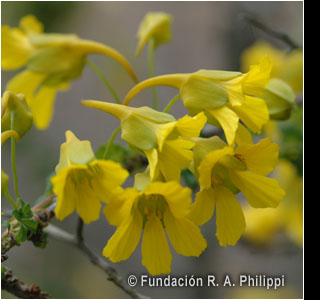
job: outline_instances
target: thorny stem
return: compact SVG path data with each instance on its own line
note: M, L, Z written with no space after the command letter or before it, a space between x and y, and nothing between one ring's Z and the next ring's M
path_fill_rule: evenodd
M115 138L121 129L121 127L119 127L115 129L110 138L107 144L103 155L103 159L107 159L110 153L112 145L113 145L113 142Z
M171 108L174 104L176 102L180 99L180 94L177 94L176 96L172 98L163 111L163 112L168 113Z
M87 63L95 72L101 80L106 86L109 90L113 96L117 104L121 104L121 101L114 89L110 83L106 78L102 72L100 70L94 63L87 59Z
M149 74L150 78L154 77L154 56L155 44L155 40L153 37L149 42L148 56ZM158 110L158 99L157 92L155 87L152 87L153 106L154 109Z

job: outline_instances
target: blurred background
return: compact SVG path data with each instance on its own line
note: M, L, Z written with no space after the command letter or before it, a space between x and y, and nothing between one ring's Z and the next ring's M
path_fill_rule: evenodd
M74 33L81 37L104 43L117 49L130 61L140 80L148 78L147 48L138 59L134 54L137 44L136 33L141 20L148 11L162 11L173 15L172 30L172 43L158 47L155 57L155 74L192 72L202 68L238 71L242 69L241 56L244 50L261 40L283 51L287 51L289 46L248 23L244 16L249 15L270 28L286 34L299 45L303 45L303 2L297 2L61 2L7 2L1 1L1 22L17 28L20 17L32 13L45 25L45 32ZM236 281L240 274L286 275L286 287L273 292L262 288L255 289L221 287L217 288L136 288L142 294L155 298L302 298L303 277L302 226L302 105L294 110L291 120L268 124L264 133L281 144L281 163L274 174L288 191L284 206L272 211L258 214L246 209L248 232L235 247L221 248L215 236L215 217L201 228L209 246L200 258L190 258L177 255L173 252L172 275L200 275L214 274L219 279L228 274ZM49 128L40 132L34 127L17 146L17 162L20 192L26 202L33 204L45 189L45 178L54 170L59 158L60 145L65 141L64 132L70 128L80 139L90 140L95 151L106 142L118 124L118 120L101 112L81 106L80 99L112 100L112 96L93 71L86 66L81 78L73 81L70 89L57 95L54 117ZM13 270L15 275L30 284L35 283L55 298L127 298L126 294L106 279L105 274L97 268L79 251L63 243L50 239L46 249L35 248L30 242L11 250L6 264ZM103 56L91 55L90 59L98 65L122 99L133 85L132 81L117 63ZM85 239L92 250L100 253L114 231L102 215L99 221L85 226ZM130 274L147 274L146 268L141 266L140 245L130 259L115 265L125 280ZM2 167L12 179L10 163L10 142L2 147ZM175 89L157 88L162 109L175 94ZM54 224L74 233L77 216L74 214L61 222L54 220ZM151 90L146 90L132 101L132 105L151 105ZM17 72L7 72L1 71L1 93L5 91L6 84ZM176 103L170 112L179 118L187 112L180 103ZM8 210L7 200L2 198L2 211ZM9 294L2 292L2 298L10 298ZM302 90L298 91L297 96L300 100ZM118 136L117 142L124 144Z

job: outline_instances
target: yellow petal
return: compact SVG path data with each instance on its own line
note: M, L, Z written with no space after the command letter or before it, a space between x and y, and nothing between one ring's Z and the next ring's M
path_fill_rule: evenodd
M225 106L221 107L221 108L213 110L208 110L207 112L217 120L223 129L227 140L229 145L233 144L233 143L235 139L235 135L238 127L239 119L239 118L236 113L232 111L232 110Z
M28 15L26 16L25 16L21 19L19 24L21 29L27 34L33 34L42 33L43 31L43 24L33 15Z
M248 95L256 96L260 96L264 93L264 88L266 87L270 80L270 76L272 69L272 63L269 57L265 56L261 61L260 64L251 66L251 67L245 79L244 86L244 92Z
M194 145L191 141L180 138L179 139L167 140L164 144L162 151L159 154L159 167L162 174L167 181L175 180L179 182L180 178L181 169L189 166L193 158L193 153L191 150Z
M244 161L249 170L257 174L262 175L268 175L276 166L278 162L279 148L278 144L272 142L271 138L266 138L255 144L241 144L235 151L237 155L240 155L241 159L244 159Z
M270 178L255 174L251 172L247 171L238 171L232 170L230 172L230 176L233 183L239 188L246 198L250 204L252 206L256 208L277 207L278 205L285 195L285 191L281 187L276 179Z
M192 222L187 218L177 218L172 214L170 210L167 210L164 215L164 221L169 238L171 243L173 247L177 253L186 256L199 256L203 252L207 245L206 241L202 235L199 228Z
M135 199L138 197L139 193L136 189L132 188L127 188L111 199L104 209L103 212L107 219L110 224L115 226L119 226L126 220L130 217L130 214L132 210Z
M19 29L15 28L11 28L5 25L1 27L1 65L2 69L7 70L11 70L19 68L26 64L33 50L33 48L28 39L27 35Z
M240 118L252 131L256 133L260 133L263 125L267 123L269 119L269 113L268 108L264 100L259 98L254 97L246 96L242 106L235 106L232 108L237 114Z
M235 139L237 144L239 145L244 144L253 144L252 137L250 133L247 128L240 123L237 130Z
M207 119L204 113L202 112L193 117L193 118L187 115L180 119L176 122L175 128L180 136L187 138L199 137L201 131L205 125L207 121Z
M243 233L245 229L245 221L242 209L237 199L231 191L226 188L222 186L215 186L214 191L216 202L216 216L217 232L216 234L220 244L220 246L224 246L230 245L234 246L238 241Z
M233 149L230 147L224 147L224 148L210 152L205 156L204 160L203 160L198 168L198 171L200 175L199 178L199 182L201 190L209 189L211 187L212 181L212 170L218 161L224 156L228 154L233 154Z
M157 149L154 148L150 150L145 150L144 152L146 155L149 163L150 173L150 180L152 181L156 179L159 175L159 164L158 153Z
M144 230L141 249L142 253L142 264L146 267L148 271L151 275L168 274L171 272L171 266L172 256L168 244L167 238L161 222L155 215L152 215L150 219L147 222Z
M215 206L215 201L214 192L212 188L210 188L205 190L199 191L196 195L194 203L192 204L190 213L188 217L191 221L200 226L204 224L209 221L212 217L214 212Z
M113 235L109 240L107 244L103 250L103 255L108 258L113 262L119 262L125 260L129 258L136 248L139 242L142 230L142 217L137 209L133 209L133 210L129 218L124 221L121 226L119 226Z
M77 194L71 181L70 182L69 173L72 169L70 168L65 168L58 173L53 177L51 178L51 182L53 187L53 191L57 196L57 202L55 210L55 215L58 220L62 220L69 215L75 211L77 199Z

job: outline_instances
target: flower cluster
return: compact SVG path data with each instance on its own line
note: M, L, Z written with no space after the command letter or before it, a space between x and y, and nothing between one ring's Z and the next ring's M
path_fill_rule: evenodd
M66 130L66 141L61 145L60 158L51 181L57 200L55 211L57 219L62 220L75 211L86 224L99 219L102 206L105 217L116 229L103 250L103 255L113 262L117 262L128 259L135 250L142 236L142 263L151 275L170 273L172 256L168 241L179 255L198 257L208 247L199 227L212 219L216 210L216 235L221 246L235 245L245 230L246 224L241 204L236 196L240 191L253 208L276 208L285 194L277 180L269 177L278 162L279 148L269 137L253 143L252 133L260 134L263 127L271 118L288 118L294 102L294 94L289 86L279 79L271 83L272 61L266 55L256 64L252 65L246 73L214 70L200 70L193 73L164 75L151 77L139 83L129 63L119 52L108 46L95 42L81 39L74 35L43 33L43 25L33 16L27 16L21 19L19 29L2 25L2 69L26 68L11 80L2 99L2 129L7 136L21 137L31 128L33 120L38 129L44 129L49 125L53 111L53 104L57 91L67 88L72 80L80 76L87 62L87 55L96 53L109 56L119 62L137 84L127 94L122 104L95 100L82 100L84 106L100 110L115 117L120 121L121 137L128 145L146 158L149 164L143 173L136 173L133 187L124 188L123 184L130 174L120 163L113 161L106 155L101 159L96 156L89 141L78 139L72 131ZM144 89L164 85L177 89L179 94L172 101L181 100L190 114L178 119L168 113L173 101L162 112L153 107L129 107L131 99ZM164 13L148 13L139 28L137 54L140 55L145 45L149 44L151 50L171 40L171 16ZM194 197L191 188L181 186L181 171L187 169L192 173L199 187ZM200 133L207 123L221 128L225 136L202 137ZM105 148L107 155L112 145L117 129Z

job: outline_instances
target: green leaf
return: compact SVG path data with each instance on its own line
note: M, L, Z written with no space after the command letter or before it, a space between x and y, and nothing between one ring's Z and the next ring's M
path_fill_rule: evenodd
M20 229L16 237L16 240L19 244L27 240L28 236L27 235L28 230L27 229L23 224L21 224Z
M36 220L30 219L25 219L27 220L22 219L20 222L29 230L34 233L35 233L38 227L38 222Z
M198 187L199 186L197 180L190 170L186 169L183 169L181 174L184 181L186 185L194 191L196 191L196 190Z

